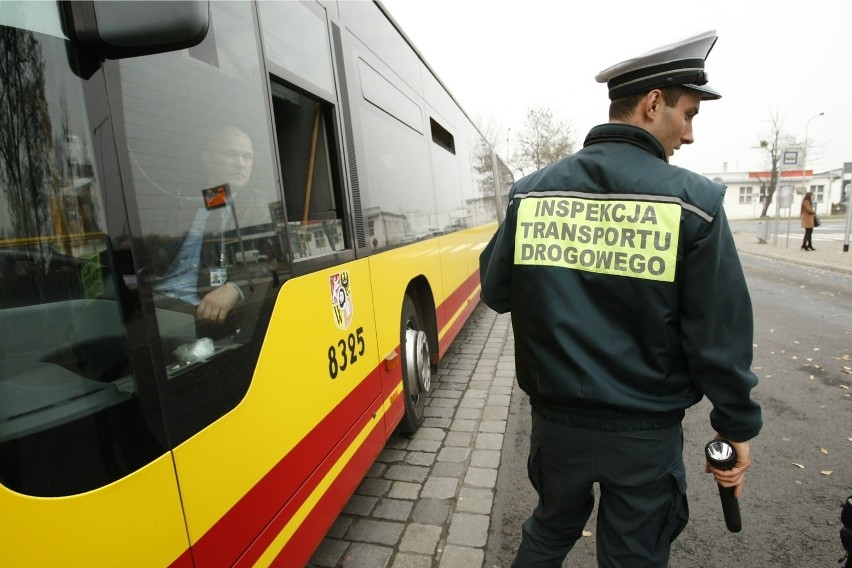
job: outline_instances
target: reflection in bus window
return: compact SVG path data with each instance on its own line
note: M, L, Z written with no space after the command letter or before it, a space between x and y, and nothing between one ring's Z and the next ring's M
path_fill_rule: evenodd
M343 220L343 202L333 166L333 146L328 143L334 138L330 131L330 106L277 83L272 83L273 107L285 196L286 210L281 210L278 214L289 226L290 242L294 259L323 255L347 249Z
M166 383L163 387L167 427L173 442L182 441L234 407L244 396L253 374L252 360L261 343L272 298L289 271L286 231L272 220L282 198L276 192L260 55L251 4L243 2L210 3L211 26L204 41L189 50L121 60L121 94L128 155L132 171L132 199L138 211L147 262L140 284L153 299Z
M0 483L14 491L37 496L68 495L100 487L134 471L164 451L146 420L157 418L143 410L126 337L126 326L139 307L133 292L120 277L107 229L104 189L98 175L96 141L92 138L82 82L68 66L69 54L61 34L44 26L58 20L54 3L16 4L20 22L38 22L44 33L0 25L0 81L4 91L0 100L2 151L0 158ZM97 74L91 81L104 81Z

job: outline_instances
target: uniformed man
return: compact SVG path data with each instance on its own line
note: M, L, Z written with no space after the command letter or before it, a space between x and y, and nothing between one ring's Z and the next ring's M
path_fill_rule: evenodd
M739 459L729 472L707 468L721 486L734 487L739 498L751 459L749 442L762 426L761 410L749 393L758 381L751 371L753 324L751 301L722 204L725 187L667 162L677 148L693 142L692 124L702 101L721 98L707 83L704 62L716 40L715 30L655 50L606 69L595 78L609 86L610 122L591 129L582 150L518 181L512 190L506 219L480 258L483 301L500 313L511 311L516 345L516 374L520 387L529 395L533 413L528 475L540 498L532 515L524 524L514 567L560 566L578 538L594 506L593 483L599 483L600 497L597 521L597 554L600 567L667 566L671 544L686 525L688 516L681 422L686 409L707 396L713 405L709 421L718 435L732 442Z

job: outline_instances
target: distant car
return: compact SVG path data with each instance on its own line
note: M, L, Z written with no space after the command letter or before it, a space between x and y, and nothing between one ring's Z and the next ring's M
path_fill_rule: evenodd
M263 262L267 261L267 256L256 249L252 249L244 252L239 252L239 251L235 253L235 259L238 264L248 263L256 263Z

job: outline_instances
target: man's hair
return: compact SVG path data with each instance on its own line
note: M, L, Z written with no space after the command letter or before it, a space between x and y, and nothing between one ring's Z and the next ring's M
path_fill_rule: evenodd
M609 120L626 120L631 116L636 107L649 91L647 92L630 95L613 100L610 105L609 112ZM667 107L675 107L680 97L684 94L688 92L688 89L681 86L661 87L662 97Z

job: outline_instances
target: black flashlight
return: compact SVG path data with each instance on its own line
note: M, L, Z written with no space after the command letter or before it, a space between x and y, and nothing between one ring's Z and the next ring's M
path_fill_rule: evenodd
M710 441L705 447L706 460L716 469L727 470L733 467L737 458L735 450L729 441L722 439ZM738 501L734 494L735 487L725 487L718 485L719 493L726 526L730 532L740 532L742 528L741 519Z

